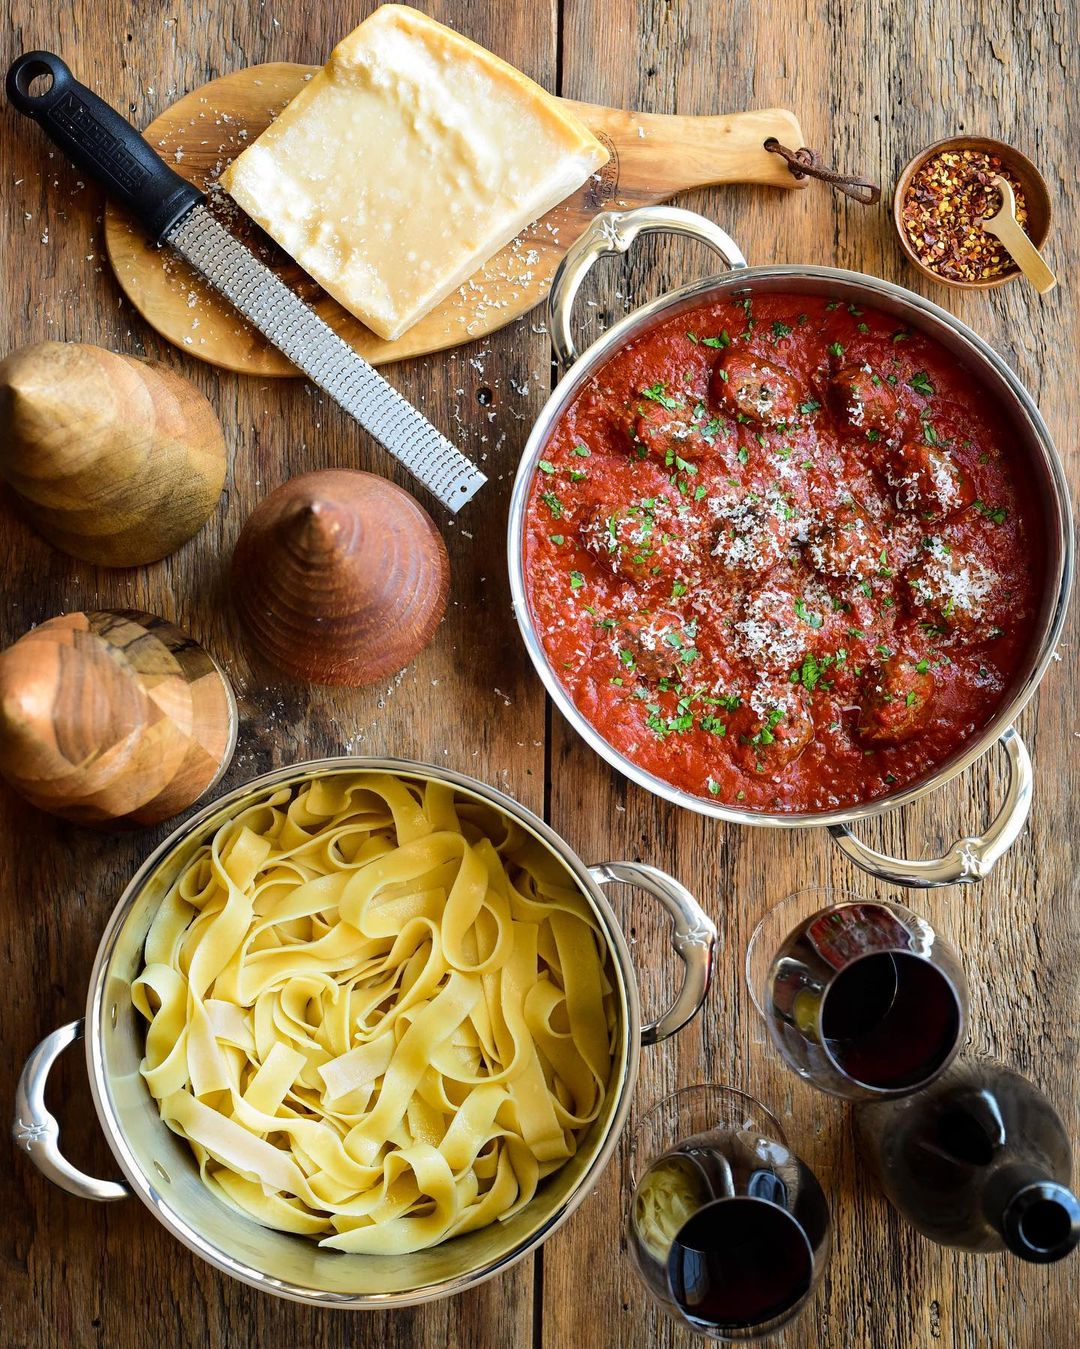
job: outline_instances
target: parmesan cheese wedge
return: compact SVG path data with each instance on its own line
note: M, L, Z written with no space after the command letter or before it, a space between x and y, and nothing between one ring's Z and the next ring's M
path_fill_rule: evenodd
M228 167L220 181L235 201L344 307L384 339L394 340L451 293L525 226L569 195L606 161L607 152L590 131L534 82L486 50L409 7L386 4L341 41L326 64L257 140Z

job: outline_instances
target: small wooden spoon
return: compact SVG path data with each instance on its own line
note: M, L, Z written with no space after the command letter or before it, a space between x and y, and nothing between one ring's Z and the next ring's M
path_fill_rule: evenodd
M1016 218L1016 203L1012 187L1006 178L999 175L992 180L1001 196L1002 206L995 215L983 219L983 229L998 238L1028 280L1039 293L1045 294L1056 286L1058 280Z

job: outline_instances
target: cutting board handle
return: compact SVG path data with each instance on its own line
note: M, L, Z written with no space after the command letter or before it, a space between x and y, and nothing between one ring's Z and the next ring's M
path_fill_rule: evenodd
M765 142L772 138L784 145L803 146L804 136L796 116L788 110L775 108L708 116L692 116L640 113L562 99L617 156L616 175L620 186L631 194L656 188L658 171L662 171L665 195L696 187L730 183L749 183L796 189L807 186L805 179L795 177L780 156L765 149ZM658 164L657 146L664 148Z
M77 80L63 60L49 51L35 50L19 56L9 68L6 81L7 97L17 110L37 122L68 159L102 185L110 197L121 204L145 226L154 242L161 242L171 228L204 198L201 192L170 168L125 118ZM35 81L42 78L49 79L48 87L37 93L31 92Z

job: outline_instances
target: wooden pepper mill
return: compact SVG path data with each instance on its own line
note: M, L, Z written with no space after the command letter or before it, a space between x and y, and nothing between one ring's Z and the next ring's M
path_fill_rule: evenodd
M185 379L157 362L142 361L89 345L49 341L20 349L0 363L0 475L10 484L31 524L53 545L78 558L109 567L135 566L157 560L176 550L204 524L220 497L226 470L226 451L221 427L208 401Z
M384 478L358 471L328 470L303 475L286 482L259 504L242 529L233 557L232 578L235 605L250 643L267 661L300 682L364 686L389 676L407 665L431 640L447 605L449 570L446 548L431 518L409 494Z
M218 781L232 757L237 735L237 707L228 681L207 652L173 624L138 610L76 612L46 621L0 653L0 772L13 788L39 808L79 823L152 825L184 811Z

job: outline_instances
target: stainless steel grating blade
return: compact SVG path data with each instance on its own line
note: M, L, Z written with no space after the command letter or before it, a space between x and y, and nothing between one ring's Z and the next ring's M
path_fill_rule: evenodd
M165 234L164 241L174 248L241 312L265 337L350 414L450 510L455 512L472 498L486 480L485 475L270 270L222 226L204 205L196 205Z

